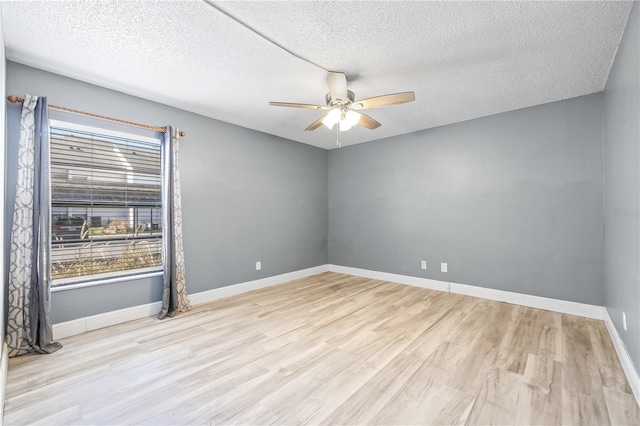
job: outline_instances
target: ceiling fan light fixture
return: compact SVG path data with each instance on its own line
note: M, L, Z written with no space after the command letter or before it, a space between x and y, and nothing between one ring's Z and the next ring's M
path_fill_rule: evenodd
M361 115L358 113L354 111L349 110L345 115L345 116L339 123L341 131L345 131L350 129L360 121Z
M351 129L352 125L351 125L345 120L343 120L339 123L340 131L346 131L350 129Z
M346 122L349 127L350 128L355 125L360 121L361 116L362 115L354 111L350 110L346 113L346 114L344 118L341 123L342 125L342 122Z
M334 125L340 122L341 120L341 112L339 108L334 108L328 113L322 121L322 122L327 128L332 129Z

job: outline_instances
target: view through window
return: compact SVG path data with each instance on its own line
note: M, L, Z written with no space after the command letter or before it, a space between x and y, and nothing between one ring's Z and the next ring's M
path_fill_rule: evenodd
M157 270L162 266L161 167L161 149L159 140L139 137L118 137L98 132L76 130L72 126L57 123L51 127L51 276L54 286L73 281L74 277L87 279Z

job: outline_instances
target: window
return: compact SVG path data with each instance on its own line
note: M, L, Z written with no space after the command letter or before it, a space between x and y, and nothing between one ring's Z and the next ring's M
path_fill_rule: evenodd
M160 140L156 139L95 129L63 122L51 121L51 248L50 261L53 286L63 285L68 283L159 270L162 266L161 163L161 151Z

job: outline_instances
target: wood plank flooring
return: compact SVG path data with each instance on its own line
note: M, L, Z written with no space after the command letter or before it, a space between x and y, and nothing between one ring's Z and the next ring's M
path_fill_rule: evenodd
M421 424L573 424L577 425L640 424L640 414L603 322L498 302L334 273L326 273L201 305L186 314L168 320L143 319L61 340L65 347L52 355L18 357L10 360L4 419L6 424L252 424L359 424Z

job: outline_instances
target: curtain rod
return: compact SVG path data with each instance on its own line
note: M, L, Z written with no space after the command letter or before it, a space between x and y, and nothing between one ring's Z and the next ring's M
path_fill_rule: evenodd
M161 127L152 126L124 120L108 117L86 112L71 109L50 104L48 107L52 109L71 113L105 120L128 125L142 128L159 132L166 133L166 129ZM7 101L14 103L23 103L25 99L11 95L7 97ZM182 137L186 134L182 131L180 131L178 136Z

